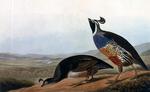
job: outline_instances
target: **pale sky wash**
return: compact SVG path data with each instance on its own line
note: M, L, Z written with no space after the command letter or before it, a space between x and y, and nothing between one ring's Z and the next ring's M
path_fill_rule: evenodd
M102 29L116 33L122 36L128 40L132 45L137 45L143 43L150 42L150 11L149 0L0 0L0 52L7 52L24 54L28 53L49 54L71 53L82 52L90 50L96 49L93 41L92 34L88 21L88 18L99 18L100 15L106 19L106 23L100 26Z

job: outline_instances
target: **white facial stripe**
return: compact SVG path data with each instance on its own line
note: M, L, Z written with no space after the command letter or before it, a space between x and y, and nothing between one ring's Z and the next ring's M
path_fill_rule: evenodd
M95 22L95 32L94 30L93 37L97 32L97 26Z

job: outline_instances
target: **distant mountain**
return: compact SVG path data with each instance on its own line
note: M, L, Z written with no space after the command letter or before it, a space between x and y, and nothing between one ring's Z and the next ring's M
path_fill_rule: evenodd
M97 50L92 50L82 53L86 55L91 55L104 60L107 59L104 55Z
M135 46L136 49L140 54L148 50L150 50L150 42L146 43Z
M75 55L90 55L103 59L103 60L107 58L97 50L92 50L85 52L81 53L77 53L65 54L52 55L48 55L34 54L30 54L22 55L18 54L4 53L0 53L0 60L13 60L20 59L35 60L47 61L54 60L62 60L64 58ZM150 55L150 41L149 43L145 43L134 47L136 48L136 49L139 53L140 55L142 52L142 55Z
M145 53L149 54L150 50L150 42L142 44L135 46L134 46L136 50L137 50L139 54ZM91 55L95 56L100 57L98 56L103 57L102 53L101 53L97 50L91 50L84 53L85 54Z
M49 60L52 58L48 57L48 55L45 55L33 54L22 55L18 54L4 53L0 53L0 59L1 61L6 60L21 60L19 59L24 60Z
M150 50L148 50L144 52L143 51L141 55L143 56L147 56L150 55Z
M19 58L20 55L16 54L4 53L0 53L0 60L13 60L17 58Z

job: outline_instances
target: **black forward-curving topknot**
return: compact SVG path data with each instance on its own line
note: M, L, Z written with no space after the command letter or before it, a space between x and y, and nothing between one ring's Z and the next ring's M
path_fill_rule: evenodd
M97 21L100 22L102 24L104 24L106 22L104 18L102 17L99 18L101 19Z

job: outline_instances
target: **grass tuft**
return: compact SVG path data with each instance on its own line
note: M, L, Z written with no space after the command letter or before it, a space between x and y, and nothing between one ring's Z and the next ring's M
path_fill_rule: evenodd
M108 87L102 90L95 91L98 92L150 92L150 73L146 73L144 74L138 75L138 76L134 78L128 79L124 81L111 85Z
M32 86L34 83L30 81L24 80L19 80L11 78L0 78L0 92L6 92L10 90L14 90L19 88Z

